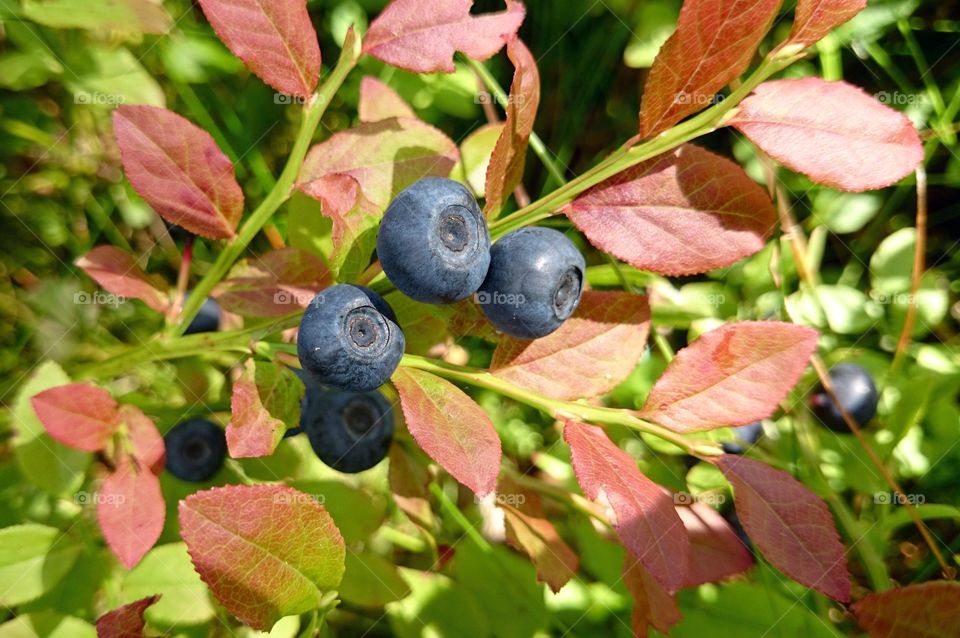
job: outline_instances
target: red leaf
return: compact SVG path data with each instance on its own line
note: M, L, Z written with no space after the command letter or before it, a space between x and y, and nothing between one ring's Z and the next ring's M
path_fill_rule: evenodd
M744 425L770 416L798 380L817 344L817 332L809 328L789 323L744 321L727 324L702 336L679 352L652 389L641 413L641 417L658 422L676 432L694 432L722 427Z
M415 112L389 85L372 76L366 76L361 80L358 111L360 122L374 122L396 117L405 118L416 118Z
M231 238L242 214L244 199L242 191L234 176L232 163L221 151L208 133L175 113L161 108L143 105L122 105L115 110L113 116L114 130L126 174L134 189L166 220L199 235L213 239Z
M827 35L830 31L852 19L866 7L866 0L798 0L794 25L790 36L783 46L791 45L808 46L817 42Z
M624 557L623 580L635 603L632 615L632 627L635 637L648 637L648 626L652 625L658 631L667 635L671 627L681 620L681 613L675 597L668 593L633 556L629 554Z
M117 421L126 427L132 449L133 456L139 464L155 474L160 474L164 470L165 450L164 441L153 421L134 405L121 405L118 412Z
M288 247L269 252L253 258L244 266L238 269L218 287L214 294L219 304L227 310L244 316L263 317L282 317L307 306L315 294L332 283L332 278L325 264L318 258L308 252L296 248Z
M730 265L762 249L775 224L776 214L769 196L735 163L693 145L685 145L673 153L650 160L618 174L587 191L565 208L564 212L595 246L639 268L669 275L695 274Z
M843 546L837 534L831 514L823 501L790 475L747 457L724 455L714 461L733 486L737 512L745 531L770 563L794 580L841 602L849 602L851 585Z
M310 96L318 82L321 58L317 37L304 0L199 0L203 11L219 38L262 80L278 91L305 98Z
M298 424L300 417L300 403L304 393L304 385L290 369L280 365L247 359L242 376L233 384L231 403L232 418L226 429L226 438L230 455L234 458L243 458L267 456L273 453L287 429L287 424Z
M645 350L649 327L650 310L646 297L618 292L588 292L584 293L576 313L551 335L531 341L503 337L494 353L490 369L496 376L551 398L564 400L593 397L606 393L626 378L634 368Z
M144 614L147 608L156 603L162 597L158 594L122 606L100 617L96 622L96 629L98 638L143 638L145 625Z
M729 122L766 153L788 167L806 175L815 182L846 191L862 191L880 188L893 184L912 172L924 159L924 150L917 131L906 116L884 105L860 89L841 81L830 82L817 78L770 81L762 84L739 105L737 113Z
M410 433L424 451L456 479L481 497L494 490L501 463L501 443L491 421L484 411L464 392L449 382L424 371L400 367L391 379L399 394L403 413Z
M446 0L439 2L424 0L393 0L371 24L364 42L364 52L394 66L418 73L446 72L451 74L455 69L452 56L458 50L477 60L485 60L499 51L504 46L504 37L515 34L524 18L525 9L523 4L515 0L507 0L507 11L479 16L469 15L473 0Z
M107 391L88 384L74 383L48 389L33 396L31 402L38 418L52 438L70 447L89 452L94 452L104 448L116 430L118 405Z
M768 30L781 4L781 0L701 0L683 3L677 28L658 53L645 85L640 116L641 135L651 137L669 128L681 119L710 105L714 98L714 94L740 75L748 66L756 49Z
M117 465L117 469L104 480L97 498L97 511L98 521L108 545L114 554L125 567L132 568L154 545L162 532L166 509L158 477L144 467L138 467L125 455Z
M684 587L695 587L705 583L717 582L743 572L750 568L754 562L751 554L726 520L716 511L707 505L695 502L691 507L678 507L677 510L686 528L691 545L691 559Z
M540 98L540 79L536 61L523 42L516 37L511 37L507 42L507 53L515 68L508 101L504 126L497 140L486 172L485 191L485 213L489 216L496 216L511 193L522 180L529 137L533 130Z
M397 444L393 444L390 449L389 456L389 486L398 507L417 524L427 529L433 528L434 519L429 501L429 494L427 488L430 478L425 467L419 463L409 452Z
M316 608L323 593L335 589L343 576L345 560L344 542L329 513L311 496L288 487L277 485L256 485L215 488L193 494L178 504L181 533L197 571L220 602L235 616L253 628L266 631L281 617L308 612Z
M861 626L874 638L953 638L960 635L960 583L948 581L933 581L872 594L853 604L852 610Z
M563 435L571 450L573 467L579 484L588 497L610 507L612 511L612 522L623 544L650 572L654 579L670 592L674 592L682 586L688 566L690 547L672 499L658 486L640 472L634 459L610 441L601 428L572 421L565 421Z
M76 261L76 265L82 269L104 289L119 296L139 299L156 312L165 312L169 302L167 296L157 288L156 282L141 269L131 255L113 246L103 245L95 248Z

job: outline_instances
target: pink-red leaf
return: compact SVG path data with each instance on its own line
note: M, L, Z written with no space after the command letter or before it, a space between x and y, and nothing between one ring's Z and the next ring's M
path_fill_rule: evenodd
M138 407L131 405L121 405L118 411L117 418L118 423L125 428L130 441L132 453L138 464L157 475L164 470L165 450L164 441L153 421L142 412Z
M434 519L429 500L427 486L431 480L426 468L409 452L399 445L395 444L390 447L389 458L389 485L395 502L400 509L417 524L430 529L434 523Z
M310 96L318 82L321 59L317 36L308 13L306 0L199 0L203 11L219 38L262 80L278 91L305 98Z
M113 114L114 129L126 175L135 190L166 220L199 235L213 239L231 238L243 211L244 197L234 175L232 163L222 152L208 133L177 114L162 108L143 105L121 105Z
M655 59L645 86L640 117L641 135L651 137L669 128L681 119L710 105L716 93L746 70L757 47L765 35L778 11L782 0L701 0L684 2L676 30L663 46Z
M402 408L408 429L421 448L457 480L472 490L478 496L484 496L495 489L501 461L501 443L491 421L482 408L461 390L449 382L424 371L401 367L397 370L391 379L399 394Z
M610 441L601 428L566 420L563 435L571 450L573 467L579 484L588 497L610 507L613 524L623 544L643 565L657 582L670 592L674 592L682 586L688 567L690 549L688 540L672 499L658 486L640 472L634 459Z
M146 622L144 618L145 611L162 597L158 594L138 600L115 609L100 617L96 622L96 629L98 638L143 638Z
M681 620L681 613L675 597L665 590L650 574L636 558L627 553L624 560L623 575L624 583L635 601L631 623L635 638L646 638L649 634L648 629L651 625L661 633L668 634L671 627Z
M835 28L847 22L863 10L866 6L866 0L798 0L794 25L790 36L783 46L790 45L809 46L819 41Z
M753 564L752 556L731 526L718 512L707 505L698 502L689 507L684 506L676 508L686 528L691 546L691 559L684 587L695 587L705 583L717 582L743 572L750 568Z
M844 549L836 531L831 514L823 501L792 476L748 457L725 455L714 461L733 486L736 509L745 531L770 563L794 580L841 602L849 602L851 585Z
M231 404L232 418L226 429L226 437L230 456L235 458L270 456L282 439L288 425L295 426L300 421L300 404L304 391L304 385L291 370L285 366L266 362L259 362L249 359L245 365L243 374L233 385Z
M316 608L324 592L337 588L343 575L345 562L345 544L330 514L312 496L278 484L214 488L193 494L178 504L181 533L197 571L216 597L232 614L255 629L269 630L280 617L307 612Z
M133 256L113 246L103 245L95 248L76 261L76 265L82 269L104 289L119 296L139 299L156 312L165 312L169 302L168 298L157 286L157 281L146 274L137 264Z
M743 425L770 416L798 380L817 344L817 333L812 329L790 323L744 321L727 324L702 336L679 352L652 389L641 413L643 417L657 422L677 432L694 432L729 426Z
M486 172L485 191L485 213L489 216L496 216L511 193L522 180L529 137L533 130L540 98L540 80L536 62L532 54L519 38L511 37L507 42L507 53L515 68L506 110L504 126L497 140Z
M650 160L618 174L587 191L566 207L564 212L595 246L639 268L669 275L695 274L730 265L762 249L775 224L776 214L769 195L735 163L693 145L685 145L673 153Z
M494 374L515 384L552 398L564 400L593 397L606 393L626 378L635 367L645 349L649 328L650 311L646 297L624 293L588 291L584 293L576 313L551 335L531 341L503 337L494 353L491 368Z
M364 52L389 64L417 73L454 72L453 55L458 50L477 60L485 60L499 51L504 46L504 37L515 34L524 18L526 8L517 0L508 0L506 12L474 16L469 13L474 0L446 0L439 2L424 0L393 0L371 24L364 41Z
M405 118L416 118L415 112L389 85L372 76L366 76L361 80L358 113L361 122L374 122L396 117Z
M960 583L949 581L933 581L872 594L853 604L852 610L860 625L874 638L953 638L960 635Z
M766 153L789 168L806 175L815 182L846 191L864 191L889 186L914 171L924 158L923 146L915 127L906 116L882 104L859 88L841 81L828 81L816 78L765 82L741 103L730 123Z
M35 395L30 401L40 421L51 437L63 444L83 451L94 452L104 448L117 428L117 418L118 405L107 391L88 384L74 383L48 389Z
M132 568L154 546L162 531L166 513L166 509L158 477L146 467L136 464L128 456L123 456L114 472L107 476L102 485L97 500L97 514L99 525L112 552L125 567Z
M251 259L243 266L236 269L227 280L222 283L214 293L219 304L227 310L244 316L265 317L278 317L286 315L306 306L315 294L332 283L332 278L326 266L320 259L308 252L297 248L288 247L269 252Z

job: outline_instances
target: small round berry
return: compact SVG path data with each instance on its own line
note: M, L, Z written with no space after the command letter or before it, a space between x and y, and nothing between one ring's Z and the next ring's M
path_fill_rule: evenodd
M315 382L340 389L363 392L375 389L388 380L404 355L405 339L393 312L381 297L367 288L345 284L339 284L322 291L312 300L301 321L298 339L298 355L303 369L312 374Z
M467 298L477 290L486 275L490 260L490 238L485 218L474 197L461 183L445 178L429 177L417 181L403 191L391 202L380 224L377 239L377 254L384 272L397 289L413 299L428 303L451 303Z
M849 363L841 363L830 369L829 374L836 396L844 410L863 428L876 414L879 395L873 379L868 371L860 365ZM836 432L846 433L851 432L838 407L831 399L822 386L818 385L817 389L810 401L814 413L823 425Z
M735 441L722 442L722 448L725 453L732 454L741 455L745 453L747 448L757 443L763 433L763 428L761 422L757 421L743 426L735 427L733 430Z
M486 316L497 329L511 336L524 339L535 339L551 333L573 314L580 302L584 276L586 268L584 258L571 241L561 232L549 228L532 227L510 232L492 246L490 268L477 296L477 300Z
M222 313L219 304L212 297L208 297L204 301L198 312L184 332L185 335L209 332L216 332L219 328Z
M379 463L387 455L394 431L394 416L390 405L383 395L377 392L358 393L354 392L318 392L308 403L308 412L304 425L304 429L313 448L320 460L333 469L346 473L357 473L371 468Z
M203 419L191 419L178 424L168 432L164 438L166 453L165 468L173 475L185 481L194 482L206 482L220 469L226 456L227 448L224 430L213 423Z

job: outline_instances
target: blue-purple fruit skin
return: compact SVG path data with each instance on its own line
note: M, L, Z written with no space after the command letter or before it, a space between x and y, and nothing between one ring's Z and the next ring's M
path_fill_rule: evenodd
M223 429L211 422L204 419L189 419L174 426L164 437L165 449L165 468L174 476L188 482L204 482L213 477L223 464L227 451L225 433Z
M763 434L763 428L760 420L746 425L735 427L733 431L736 441L731 441L723 442L722 447L725 453L732 454L741 455L745 453L747 448L757 443Z
M220 306L212 297L208 297L204 301L198 312L184 332L185 335L209 332L216 332L219 328L222 314Z
M313 449L322 462L335 470L346 473L357 473L372 468L385 458L388 453L394 430L394 415L390 404L380 392L355 392L327 391L317 388L308 388L308 397L302 419L303 427Z
M836 395L841 405L859 426L865 427L876 414L879 395L871 374L860 365L852 363L840 363L830 369L829 374ZM814 414L824 426L836 432L849 433L850 429L844 420L839 408L831 399L821 385L810 400Z

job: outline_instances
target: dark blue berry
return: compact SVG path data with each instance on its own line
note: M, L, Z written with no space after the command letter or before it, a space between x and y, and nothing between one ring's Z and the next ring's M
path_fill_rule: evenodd
M203 482L208 480L220 469L226 456L227 448L224 430L211 422L203 419L191 419L180 423L170 430L164 438L166 451L165 464L168 471L175 476L185 481L196 482Z
M391 202L380 224L377 240L377 254L384 272L397 289L416 300L428 303L451 303L467 298L475 292L484 280L490 261L490 240L486 221L473 195L462 184L446 178L428 177L418 181L404 190Z
M375 389L388 380L403 356L405 340L392 311L383 299L369 289L341 283L322 291L312 300L301 321L298 339L298 355L303 369L309 372L317 383L344 390L363 392Z
M829 374L839 403L862 428L876 415L878 400L878 392L870 373L861 366L851 363L841 363L830 369ZM812 397L810 402L814 413L823 425L836 432L851 432L843 418L839 409L822 387L818 385L817 391Z
M576 310L581 298L585 264L583 257L571 241L561 232L549 228L532 227L518 230L501 237L492 247L490 269L476 297L487 317L498 330L515 337L527 339L539 338L556 330Z
M208 297L203 303L198 312L184 332L185 335L209 332L216 332L219 328L221 317L221 310L219 305L213 298Z
M734 428L733 432L736 440L724 442L722 444L723 451L728 454L735 454L740 455L745 453L746 449L755 444L759 440L763 433L763 429L762 425L759 421Z
M330 392L316 391L309 401L303 428L315 452L322 462L334 469L346 473L357 473L375 466L387 455L394 431L394 416L390 405L384 396L377 392Z

